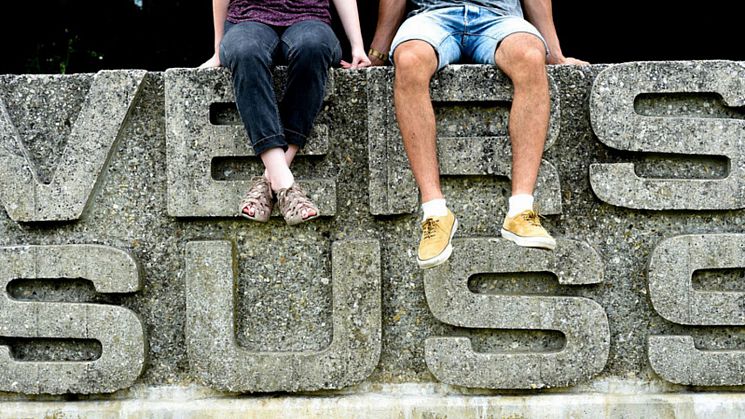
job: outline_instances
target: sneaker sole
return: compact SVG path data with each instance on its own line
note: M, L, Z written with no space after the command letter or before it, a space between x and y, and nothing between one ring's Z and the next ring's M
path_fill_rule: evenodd
M458 223L457 219L455 219L452 231L449 239L448 244L444 250L440 254L436 256L426 260L422 260L417 257L417 262L420 268L423 269L431 268L442 264L448 260L452 253L452 239L458 227Z
M501 233L502 237L513 242L519 246L523 247L540 248L551 250L554 250L556 246L556 242L553 238L537 237L522 237L508 231L504 229L501 229Z

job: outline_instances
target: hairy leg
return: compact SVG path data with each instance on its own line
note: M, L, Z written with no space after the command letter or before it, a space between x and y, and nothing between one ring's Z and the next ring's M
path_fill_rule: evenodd
M429 82L437 67L438 60L435 52L431 45L423 41L414 40L403 43L397 47L394 54L395 68L394 96L397 119L403 139L404 146L416 181L421 192L423 202L443 198L440 186L439 165L437 157L435 117L429 92Z
M547 134L550 109L550 102L545 57L546 52L543 43L535 36L525 33L516 33L504 39L495 53L495 59L498 67L510 77L514 86L514 96L509 121L509 128L512 150L512 195L533 194Z

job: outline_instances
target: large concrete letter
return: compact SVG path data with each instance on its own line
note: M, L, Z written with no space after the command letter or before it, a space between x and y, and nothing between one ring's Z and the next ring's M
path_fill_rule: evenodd
M226 241L189 242L186 249L187 311L187 348L192 371L205 383L219 390L243 392L298 391L339 388L363 381L373 370L378 363L381 350L381 285L380 252L378 241L351 241L334 243L332 248L333 338L329 347L317 352L252 352L239 347L235 337L235 287L234 256L231 243Z
M0 248L0 290L0 336L27 338L52 338L95 339L101 343L102 353L98 360L87 362L20 362L13 360L8 347L0 345L0 390L30 394L93 393L107 393L131 386L143 370L146 352L145 336L140 319L134 312L119 306L84 303L37 302L16 301L9 296L6 290L9 282L14 279L84 278L90 280L99 293L128 293L138 291L141 286L140 272L137 264L128 253L109 247L97 245L64 245L60 246L25 246Z
M632 151L693 155L724 156L729 159L729 175L723 179L651 179L637 176L634 163L594 164L590 166L590 178L592 189L600 199L613 205L630 208L657 210L716 210L745 208L745 120L704 117L677 117L643 116L636 113L634 105L636 97L645 93L719 93L727 105L737 107L745 105L745 66L733 62L719 61L703 62L645 62L614 65L600 73L594 83L591 96L591 116L593 129L601 142L616 149Z
M4 101L0 97L0 199L11 219L22 222L78 220L91 200L91 196L99 183L101 173L106 167L116 148L121 136L121 129L125 124L140 90L146 71L101 71L95 76L80 113L72 129L58 167L50 183L45 185L38 179L17 128L11 120Z
M458 251L451 257L450 262L424 272L425 290L427 302L435 317L447 324L471 328L555 330L566 336L566 345L561 351L540 353L474 353L469 338L453 337L432 337L425 341L426 362L431 372L441 381L462 386L501 389L530 389L570 385L590 378L604 368L608 357L610 333L607 317L602 307L591 299L574 297L490 295L472 293L468 287L468 278L477 273L518 272L553 272L561 284L578 285L603 282L603 265L597 253L586 244L559 238L556 252L522 248L501 239L467 239L455 240Z
M649 271L649 288L651 300L656 311L667 320L680 324L701 326L724 325L745 326L745 315L742 302L745 298L745 292L727 292L695 291L692 286L693 271L704 269L745 268L745 234L710 234L706 235L684 235L665 240L655 250L651 257ZM653 370L666 380L679 384L709 386L720 385L745 385L745 350L702 350L695 348L692 336L649 336L649 357Z
M417 187L411 172L395 117L392 88L392 70L384 68L376 68L368 70L368 123L369 195L371 213L377 215L411 213L416 210L418 199ZM492 175L510 177L511 149L507 129L507 111L504 115L494 116L491 121L474 118L458 121L439 121L439 126L447 126L456 122L460 126L475 125L488 132L499 131L502 135L477 136L456 134L460 129L453 130L456 136L438 135L438 155L441 173L445 175ZM450 108L467 105L483 106L486 101L492 106L512 100L513 86L505 74L493 67L450 65L434 77L431 86L432 102ZM558 214L562 213L559 171L550 163L543 159L536 186L536 197L544 214ZM560 128L560 104L558 90L553 79L549 76L551 95L551 118L545 149L550 148L557 139Z
M205 71L189 69L170 69L165 75L166 115L166 133L168 166L167 173L168 180L167 201L168 214L177 217L223 217L238 216L238 204L250 185L248 180L219 181L212 178L212 160L217 157L241 157L254 155L244 127L239 121L234 125L216 125L211 118L211 106L215 104L228 104L236 102L229 71L224 69ZM301 179L297 182L304 186L324 216L334 216L336 211L336 182L332 179ZM328 125L317 124L307 146L300 155L325 156L329 144ZM327 86L326 101L333 99L333 77L331 72Z

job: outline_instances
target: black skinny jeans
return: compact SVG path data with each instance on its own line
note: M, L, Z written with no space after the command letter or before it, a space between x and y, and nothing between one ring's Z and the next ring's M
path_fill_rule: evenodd
M341 50L339 42L329 25L315 20L305 20L286 27L275 27L257 22L225 23L225 31L220 48L220 62L232 71L237 107L257 156L270 148L281 147L286 150L289 144L303 147L322 104L329 68L341 59ZM277 63L288 63L288 78L283 100L277 106L272 79L272 66Z

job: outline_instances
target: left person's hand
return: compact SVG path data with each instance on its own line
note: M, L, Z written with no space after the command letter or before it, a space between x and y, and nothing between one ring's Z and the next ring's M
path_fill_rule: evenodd
M343 60L340 63L343 69L358 69L367 67L371 66L371 62L366 53L361 49L353 49L352 54L352 58L351 62L347 62Z
M214 55L205 62L198 67L198 69L201 69L218 67L221 65L219 57L219 54L215 53Z

